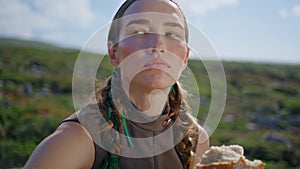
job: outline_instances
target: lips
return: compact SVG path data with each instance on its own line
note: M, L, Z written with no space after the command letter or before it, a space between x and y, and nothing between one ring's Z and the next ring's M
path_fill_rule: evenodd
M171 68L171 66L164 61L160 59L154 59L156 60L152 60L143 66L145 68L153 68L160 69Z

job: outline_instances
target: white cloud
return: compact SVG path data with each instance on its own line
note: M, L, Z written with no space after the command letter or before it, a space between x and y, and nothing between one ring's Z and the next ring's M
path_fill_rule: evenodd
M289 15L289 14L287 10L288 9L282 9L279 11L279 15L282 16L280 17L284 19L288 17Z
M40 14L45 16L45 17L61 21L63 21L74 24L78 24L80 26L86 26L92 23L92 22L95 18L95 16L91 10L90 5L88 0L51 0L53 1L45 0L33 0L31 1L34 9L35 7L36 9Z
M300 5L295 5L289 9L284 8L279 10L279 15L284 19L285 19L292 16L296 17L300 17Z
M186 11L189 11L195 14L199 14L202 15L214 10L221 8L225 6L230 6L235 5L239 3L239 0L182 0L184 1L179 1L179 2L183 7Z
M21 1L0 1L1 10L0 15L0 20L1 34L12 35L30 38L32 35L34 30L36 30L48 28L52 28L54 25L54 23L47 19L46 19L30 10L29 6L23 2Z
M52 34L52 38L63 38L62 34L54 36L52 32L61 32L69 30L82 30L90 28L92 24L100 18L91 10L90 0L51 0L53 1L45 0L14 0L10 1L4 0L0 0L0 34L6 36L12 36L24 38L47 38L46 40L52 40L48 37Z
M295 16L300 17L300 5L294 5L292 9L292 12Z

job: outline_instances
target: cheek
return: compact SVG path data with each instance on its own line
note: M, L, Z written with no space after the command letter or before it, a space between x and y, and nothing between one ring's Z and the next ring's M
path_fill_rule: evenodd
M131 54L140 50L143 49L137 42L130 39L125 39L127 40L124 40L118 43L118 47L116 53L116 54L121 60L121 61L131 55Z
M149 54L150 52L153 48L153 46L150 39L134 38L127 38L118 43L118 46L116 54L120 59L120 61L121 61L126 58L132 54L141 50L145 50L149 49ZM171 43L165 42L164 45L165 54L169 54L168 53L178 57L177 59L185 60L188 52L187 47L181 43Z
M182 45L177 45L179 46L175 46L177 47L173 49L172 54L173 52L176 56L180 57L178 58L184 61L186 61L188 53L188 49L187 47Z

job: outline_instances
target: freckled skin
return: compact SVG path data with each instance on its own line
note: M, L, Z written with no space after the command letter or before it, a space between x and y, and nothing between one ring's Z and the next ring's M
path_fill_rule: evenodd
M35 150L25 165L23 169L54 169L72 169L79 168L83 169L92 168L95 158L95 146L92 137L87 129L80 124L72 122L65 122L60 125L56 131L41 142ZM112 64L117 67L124 59L132 57L136 52L141 51L141 58L136 63L143 63L155 58L166 57L166 53L172 53L175 61L182 64L186 64L188 58L189 50L186 46L181 43L170 43L164 33L162 36L150 36L146 38L143 36L137 36L124 39L115 47L111 50L112 44L108 43L110 59ZM144 102L150 94L146 92L152 89L166 89L164 90L158 90L168 94L170 86L174 83L176 79L163 71L159 69L152 68L143 70L138 74L135 77L132 81L133 88L131 88L137 92L130 92L133 96L131 101L141 110L149 107ZM170 1L160 0L137 0L126 10L125 15L141 12L156 12L168 14L176 17L183 18L177 6ZM204 130L199 127L199 133L204 133L199 135L197 148L196 152L198 158L208 149L209 145L208 136ZM164 106L166 99L156 99L161 96L157 94L153 94L155 101L153 110L156 110L156 107ZM181 67L172 65L172 57L168 57L166 60L171 67L173 66L174 70L181 71ZM66 119L73 119L78 118L77 113L74 113ZM135 66L140 66L137 64L128 64L130 65L124 69L129 69ZM162 19L157 17L156 21L160 21ZM182 33L188 28L184 28L181 33ZM152 111L156 114L159 111ZM184 37L181 41L186 41ZM152 109L149 109L150 114ZM193 162L197 162L198 159Z
M184 45L178 41L160 34L154 33L150 35L143 35L131 36L121 40L118 44L116 51L116 55L118 58L120 63L126 58L135 52L140 51L144 51L144 58L149 60L149 57L164 57L164 55L171 54L175 56L177 61L179 59L186 64L189 51L188 47ZM130 85L136 89L140 87L151 89L164 89L169 87L175 83L176 79L167 73L159 69L155 69L151 68L151 69L144 70L138 73L134 79L133 78ZM159 1L160 5L158 5L149 1L137 1L128 8L124 14L126 16L142 12L154 12L165 13L171 16L182 18L181 14L179 10L176 5L171 2L165 1ZM134 64L129 66L135 66ZM184 33L184 30L181 31Z

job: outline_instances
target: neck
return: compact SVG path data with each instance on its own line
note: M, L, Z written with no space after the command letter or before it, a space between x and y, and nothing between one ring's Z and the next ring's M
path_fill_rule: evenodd
M135 105L137 109L143 112L148 116L157 116L161 114L167 101L168 97L169 88L163 89L146 89L145 87L141 87L133 86L134 85L130 86L127 95L131 101Z

